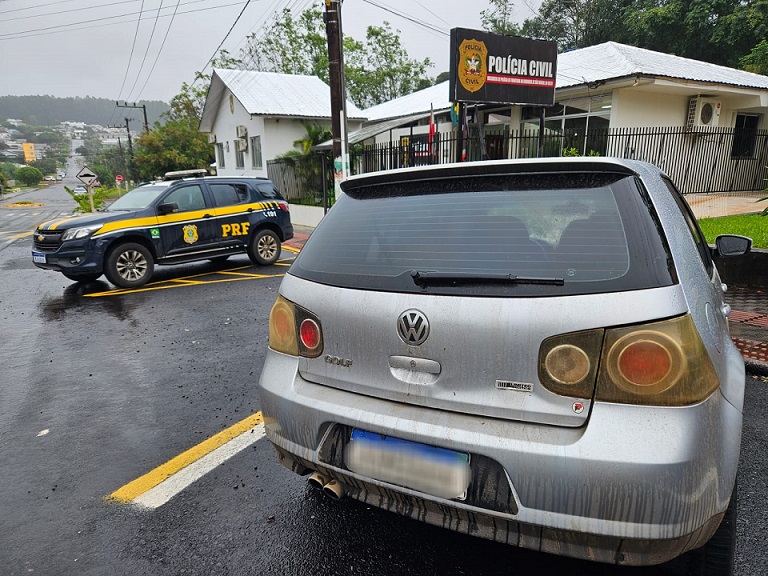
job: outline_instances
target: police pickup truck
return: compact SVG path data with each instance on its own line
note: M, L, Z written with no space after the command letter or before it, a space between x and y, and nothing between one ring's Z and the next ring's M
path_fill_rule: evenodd
M35 232L32 256L34 264L40 268L58 271L73 281L86 282L94 281L103 274L116 286L126 288L141 286L150 280L156 264L176 264L202 260L223 260L234 254L246 253L254 264L265 266L273 264L280 256L282 242L294 236L287 203L268 179L245 177L202 177L189 179L155 182L139 186L118 199L101 212L81 216L55 219L41 224Z

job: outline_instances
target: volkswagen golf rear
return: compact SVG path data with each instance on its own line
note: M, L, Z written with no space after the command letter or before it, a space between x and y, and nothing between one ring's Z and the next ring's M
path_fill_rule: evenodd
M711 253L686 203L665 175L648 164L606 159L555 159L475 163L412 169L354 177L342 184L345 194L316 229L284 279L270 317L269 352L259 381L267 434L283 464L333 493L447 528L535 550L619 565L659 564L683 554L706 574L729 574L732 559L745 366L729 337L723 290ZM725 235L717 240L723 255L748 251L750 239Z

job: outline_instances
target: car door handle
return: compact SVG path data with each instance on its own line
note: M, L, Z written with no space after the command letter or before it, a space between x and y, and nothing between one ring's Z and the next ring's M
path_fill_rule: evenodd
M203 218L211 218L212 216L211 214L207 214L207 213L203 215Z

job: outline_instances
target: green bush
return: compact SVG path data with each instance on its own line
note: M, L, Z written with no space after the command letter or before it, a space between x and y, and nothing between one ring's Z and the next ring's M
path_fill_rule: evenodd
M98 210L104 207L108 198L119 195L119 191L115 188L100 187L93 190L93 201L94 209ZM79 206L73 211L76 213L87 213L91 211L91 206L89 196L88 194L75 194L71 188L64 186L65 189Z
M43 174L36 168L29 166L25 166L18 169L15 174L15 179L27 186L33 186L39 183L43 178Z

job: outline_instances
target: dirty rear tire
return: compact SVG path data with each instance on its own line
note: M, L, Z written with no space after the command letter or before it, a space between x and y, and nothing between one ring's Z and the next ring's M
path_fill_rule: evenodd
M141 244L135 243L125 243L117 246L107 256L104 272L108 280L116 286L123 288L133 288L141 286L148 282L154 271L154 260L149 250Z
M281 252L281 243L279 238L274 231L267 229L263 229L254 234L248 247L248 255L250 259L255 265L266 266L274 264L280 256Z

